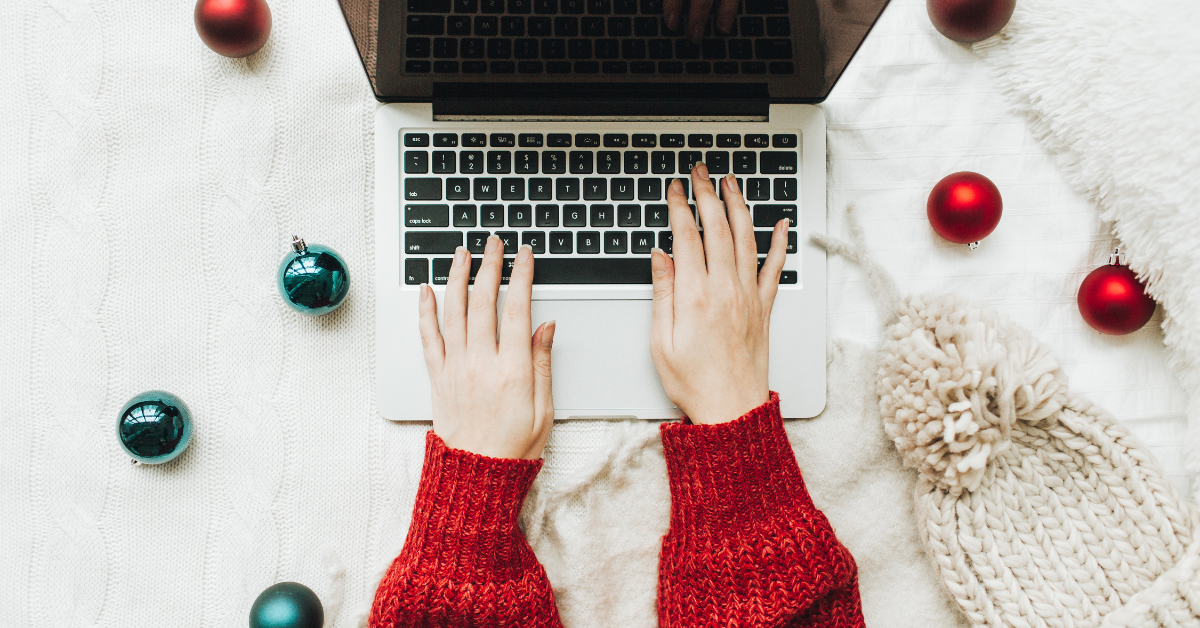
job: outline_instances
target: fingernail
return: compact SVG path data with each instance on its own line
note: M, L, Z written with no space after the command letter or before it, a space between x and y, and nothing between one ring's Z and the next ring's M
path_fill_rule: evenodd
M709 174L706 164L703 162L697 162L694 167L694 171L701 177L707 178Z
M666 23L667 29L673 32L677 30L679 19L679 13L673 13L668 15L666 19Z
M427 283L421 283L420 286L420 301L423 302L427 300L429 292L429 287Z
M454 257L452 265L455 267L461 266L465 261L467 252L465 247L460 246L456 248Z
M556 325L556 321L553 320L546 323L542 336L542 343L543 347L548 349L552 348Z
M681 180L677 178L672 180L670 187L671 190L679 194L683 194L683 188Z
M733 26L734 19L732 15L727 17L723 17L718 21L717 28L723 34L727 35L731 33Z
M488 237L485 247L485 253L491 253L496 251L500 246L500 238L493 235Z
M516 263L521 264L528 263L532 256L532 251L531 246L527 244L523 244L520 248L516 261Z

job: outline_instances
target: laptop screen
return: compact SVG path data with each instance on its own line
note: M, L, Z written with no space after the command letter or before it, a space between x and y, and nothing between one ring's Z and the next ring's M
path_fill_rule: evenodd
M696 113L686 103L703 104L707 115L734 115L772 103L814 103L824 100L889 0L738 0L737 15L728 34L714 28L716 0L699 43L686 38L689 3L684 1L680 24L671 32L662 18L664 0L339 0L377 99L390 102L473 103L461 112L476 110L499 114L556 113L567 115L600 115L617 112L632 102L639 113L657 115Z

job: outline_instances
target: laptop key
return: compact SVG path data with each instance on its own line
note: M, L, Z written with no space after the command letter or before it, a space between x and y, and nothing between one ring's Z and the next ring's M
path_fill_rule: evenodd
M465 73L474 73L479 74L486 73L487 69L487 63L483 61L462 61L462 71Z
M780 273L779 284L798 284L798 275L797 271L791 270L785 270Z
M575 15L584 14L585 4L584 0L561 0L561 13Z
M525 231L521 233L521 243L524 245L530 245L532 254L544 254L546 241L545 238L545 232L541 231Z
M493 16L476 16L474 19L474 35L482 37L491 37L498 34L498 27L499 21L497 17Z
M552 180L549 178L531 178L528 183L529 193L529 200L552 200L553 195L552 190Z
M654 37L658 36L658 19L651 17L636 17L634 20L634 34L639 37Z
M774 134L772 137L772 144L774 148L796 148L798 145L798 137L794 134Z
M755 227L774 227L779 221L787 217L790 221L790 226L795 226L797 223L798 211L796 205L777 205L755 204L753 210L753 222Z
M563 227L581 227L586 226L586 206L581 204L569 204L563 206Z
M552 22L550 17L529 17L527 23L529 36L546 37L552 35Z
M414 228L449 227L449 206L445 204L406 204L404 210L404 223L406 227Z
M458 135L455 133L435 133L433 136L433 145L436 147L458 147ZM450 154L453 155L452 151Z
M600 201L607 200L608 182L606 178L585 178L583 181L583 200L592 201Z
M601 141L599 133L576 133L574 139L576 147L599 147ZM590 156L588 158L588 163L592 162ZM576 155L573 151L572 156ZM591 155L589 151L587 155Z
M693 148L711 148L713 145L713 136L710 134L688 134L688 147Z
M672 151L653 151L651 154L651 168L653 173L658 174L673 174L675 171L675 153Z
M458 231L406 231L404 251L408 254L419 255L453 254L458 246L463 246L463 233Z
M754 232L758 254L765 254L769 252L773 231L756 231ZM797 231L793 230L788 230L786 253L793 254L797 251Z
M670 231L660 231L658 234L658 247L666 253L670 255L673 251L673 233Z
M490 145L493 147L511 147L515 146L515 135L510 133L492 133L489 138Z
M762 17L750 16L744 16L740 18L740 24L741 32L744 37L762 37L765 33L764 19Z
M658 178L649 178L643 177L638 179L638 201L658 201L662 199L662 181Z
M473 255L481 255L485 253L487 240L490 236L490 232L485 231L481 232L467 232L467 250Z
M732 59L749 59L753 58L753 48L751 40L747 39L736 39L728 41L728 57Z
M770 186L769 179L763 178L749 178L743 191L745 199L751 201L770 200Z
M705 39L702 44L702 54L704 59L711 59L720 60L726 58L726 42L722 39Z
M500 227L504 226L504 206L497 204L485 204L480 206L480 226L485 227Z
M711 73L711 62L703 61L701 62L688 62L686 65L687 72L690 74L706 74Z
M756 174L756 154L752 151L733 151L733 172L736 174Z
M525 200L525 181L521 178L507 178L501 179L501 200L510 201L516 201Z
M587 5L588 13L598 15L610 14L612 9L611 0L588 0Z
M787 14L787 0L745 0L744 9L745 13L752 14Z
M649 204L645 206L645 227L665 227L669 226L669 221L668 206L665 204Z
M572 147L571 135L566 133L552 133L547 135L547 147ZM564 155L560 151L559 155Z
M459 154L459 169L462 174L478 174L483 172L483 162L484 160L482 151L461 151Z
M447 18L447 27L446 31L448 35L453 35L462 36L471 34L471 18L467 16L454 15Z
M512 153L509 151L488 151L487 166L487 170L489 174L508 174L511 170L511 163Z
M699 45L685 39L679 39L675 41L675 58L686 60L690 60L699 59L701 50Z
M488 40L487 45L487 53L489 59L507 59L511 57L512 53L512 40L501 38L493 38Z
M555 196L556 200L579 200L580 190L579 178L567 177L558 177L555 181Z
M592 44L590 39L573 39L568 42L567 47L568 57L571 59L590 59L592 56Z
M797 165L797 153L793 151L762 151L759 156L760 166L760 170L762 174L786 174L793 175L798 172Z
M433 51L434 58L453 58L458 56L458 40L453 38L438 38L434 40Z
M514 57L518 59L537 59L538 55L538 40L531 38L525 38L523 39L517 39L514 43ZM521 73L540 73L542 66L541 62L530 61L528 65L524 63L518 63ZM526 67L531 68L537 67L537 70L527 70Z
M538 153L535 151L516 151L514 166L514 172L517 174L538 174ZM538 145L542 144L540 134L538 137Z
M504 0L480 0L480 4L481 12L485 13L498 14L504 12Z
M542 153L542 172L545 174L562 174L566 172L566 152L562 151L546 151Z
M794 74L794 64L790 61L773 61L769 63L769 69L772 74Z
M507 4L509 14L529 14L532 8L532 4L531 0L508 0Z
M408 285L417 285L429 282L429 267L428 260L424 258L405 258L405 283Z
M638 11L636 0L614 0L614 13L621 15L635 15Z
M635 186L633 178L613 178L610 183L610 195L612 200L634 200L635 194Z
M507 37L522 37L525 33L525 19L520 16L505 16L501 18L500 27L500 35Z
M754 41L755 53L756 59L792 59L792 54L791 39L759 39Z
M499 231L494 234L499 237L503 246L503 252L506 254L516 254L519 248L519 236L517 232L505 231Z
M444 16L440 15L410 15L407 16L406 27L406 34L411 35L428 35L439 36L443 34L445 22Z
M573 67L575 72L578 73L594 74L599 72L600 68L598 62L592 61L575 61Z
M405 178L405 192L404 196L405 200L442 200L442 180L439 178Z
M604 254L627 254L627 232L623 231L609 231L604 233L603 239L604 241Z
M528 227L532 226L532 215L533 211L531 206L526 204L513 204L508 207L508 227Z
M701 151L681 151L678 153L679 161L679 174L690 174L696 163L702 161L702 155Z
M467 147L486 147L486 134L482 133L463 133L461 136L462 142L462 146Z
M554 19L554 33L556 37L576 37L578 34L578 18L571 16L559 16Z
M794 201L798 199L797 188L797 181L792 178L777 178L774 182L774 200L781 201Z
M612 133L604 135L604 147L627 147L629 138L628 134L617 134Z
M596 59L618 59L620 50L619 41L615 39L600 39L595 42Z
M617 206L617 226L622 227L641 227L641 206L634 204L622 204Z
M555 204L540 204L535 206L534 212L535 216L535 223L537 227L559 227L559 206Z
M652 148L657 146L657 137L653 134L634 134L632 137L632 145L635 147L648 147Z
M426 151L418 151L406 150L404 153L404 170L406 174L427 174L429 166L429 153Z
M660 15L663 11L663 0L640 0L639 4L640 4L641 13L647 15Z
M577 243L577 252L581 254L600 254L600 232L596 231L582 231L577 233L576 237ZM535 262L535 276L538 271L538 268Z
M424 37L408 37L406 44L406 56L410 58L425 58L430 56L431 48L431 39Z
M636 74L651 74L655 72L655 66L654 62L648 61L634 61L630 63L630 72Z
M725 151L706 151L705 156L705 162L711 174L723 175L729 173L730 169L729 156L729 152Z
M627 174L646 174L648 171L648 153L645 151L626 151L624 155L624 172Z
M741 147L741 136L737 134L718 134L716 137L716 146L724 148L737 148Z
M632 35L632 20L628 17L610 17L608 20L608 28L609 36L614 37L628 37Z
M474 13L478 11L478 0L454 0L454 9L455 13Z
M409 13L449 13L451 9L451 4L450 0L408 0L407 7Z
M671 59L673 56L671 40L667 39L653 39L649 41L648 50L648 55L650 59Z
M476 217L477 209L475 205L471 204L457 204L453 206L452 211L454 218L454 227L476 227Z
M620 152L616 151L599 151L597 154L597 174L616 174L620 173L621 162L620 159Z
M405 71L411 73L429 73L431 65L429 61L421 60L408 60L405 65Z
M590 212L589 225L593 227L612 227L614 224L614 209L612 204L595 204L590 207Z
M541 147L543 144L543 135L540 133L523 133L518 135L518 145L521 147ZM536 152L528 152L531 154L536 158ZM522 153L518 152L519 157Z
M766 74L766 65L762 62L742 62L742 74Z
M550 232L549 239L549 252L552 254L569 254L573 252L573 233L564 231ZM535 263L535 275L537 270L544 262L540 260Z
M650 254L651 250L654 245L655 237L653 232L649 231L635 231L630 234L630 245L631 253L636 254Z
M790 20L786 17L768 17L766 20L766 35L773 37L790 37Z
M539 14L554 14L558 12L558 0L534 0L534 11Z
M591 174L593 170L593 153L590 151L571 151L569 155L569 169L572 174ZM584 145L579 143L578 135L576 141L577 145Z
M605 37L604 18L598 17L583 17L581 20L581 32L583 36L592 37Z
M476 200L495 200L499 197L497 190L498 186L495 178L477 178L473 180L473 198Z
M466 178L448 178L446 181L446 200L470 200L470 180Z

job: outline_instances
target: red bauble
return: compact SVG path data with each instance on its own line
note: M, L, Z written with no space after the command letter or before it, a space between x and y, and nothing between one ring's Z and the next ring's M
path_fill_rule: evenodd
M1085 321L1093 328L1105 334L1122 335L1130 333L1143 327L1153 314L1157 303L1146 294L1144 286L1127 266L1112 264L1094 269L1081 283L1077 298L1078 308Z
M927 9L932 22L939 32L948 38L961 43L974 43L988 38L999 32L1011 18L1015 7L1015 0L927 0Z
M998 189L988 178L973 172L958 172L945 177L934 186L927 200L927 215L933 229L944 238L953 242L965 244L977 242L991 233L1000 221L1002 210L1002 200Z
M258 51L266 42L270 33L272 22L270 9L265 0L198 0L195 9L194 17L197 30L205 44L217 53L229 57L245 57Z

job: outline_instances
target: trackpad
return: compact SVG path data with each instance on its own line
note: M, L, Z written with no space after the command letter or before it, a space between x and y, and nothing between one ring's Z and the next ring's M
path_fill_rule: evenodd
M552 357L553 391L556 409L569 409L574 414L620 414L621 410L669 410L675 408L663 391L649 352L649 340L652 300L536 300L532 302L533 328L545 321L556 320L557 326ZM662 417L674 415L666 412Z

